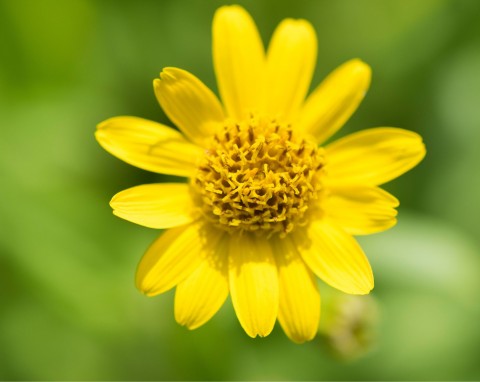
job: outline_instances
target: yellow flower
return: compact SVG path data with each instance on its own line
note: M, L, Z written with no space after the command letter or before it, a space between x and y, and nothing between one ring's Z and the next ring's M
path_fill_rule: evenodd
M315 31L307 21L286 19L277 27L266 53L255 25L249 14L240 6L224 6L217 10L213 22L213 59L222 103L196 76L177 68L165 68L154 82L155 94L162 108L181 133L162 124L134 117L114 117L98 125L96 138L107 151L128 163L149 171L186 177L189 183L146 184L128 189L114 196L111 203L115 215L146 227L168 229L148 249L137 268L136 285L145 295L154 296L175 287L175 319L192 330L208 321L221 307L229 294L241 325L250 337L267 336L278 319L286 334L296 343L311 340L317 332L320 313L320 298L314 274L331 286L350 294L368 294L373 287L373 276L368 260L352 235L363 235L382 231L395 225L397 199L377 186L395 178L415 166L426 154L420 135L398 128L375 128L349 135L323 147L319 146L335 133L355 110L367 91L371 74L369 66L357 59L346 62L329 75L312 94L306 97L316 61L317 43Z

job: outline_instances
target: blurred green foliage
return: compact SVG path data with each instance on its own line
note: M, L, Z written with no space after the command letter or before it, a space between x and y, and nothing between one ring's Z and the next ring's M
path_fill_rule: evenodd
M265 43L281 18L300 17L310 20L319 34L319 58L313 86L338 64L358 56L373 66L373 82L368 97L340 134L375 126L399 126L422 133L429 151L422 165L386 187L401 199L400 224L389 232L361 239L376 274L375 298L379 316L375 345L361 357L346 359L334 355L322 338L301 346L289 342L278 327L268 338L251 340L242 332L229 301L207 325L191 333L173 322L173 292L150 300L133 288L133 271L145 247L159 233L116 219L107 203L114 193L134 185L168 179L126 165L103 151L92 137L96 123L115 115L133 115L169 123L154 98L151 83L163 66L177 66L193 72L212 88L216 89L211 57L211 18L222 1L188 0L97 1L93 0L0 0L0 104L1 126L0 151L0 379L17 380L261 380L325 380L480 379L479 285L480 281L479 177L480 95L480 4L479 0L325 0L269 1L239 0L255 18ZM322 284L325 296L333 293Z

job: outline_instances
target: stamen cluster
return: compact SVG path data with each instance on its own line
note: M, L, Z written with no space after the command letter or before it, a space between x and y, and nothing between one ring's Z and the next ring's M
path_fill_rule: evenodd
M315 143L296 137L290 125L281 124L274 120L267 120L253 117L247 121L238 123L226 123L221 131L215 135L191 183L194 199L207 220L219 227L231 232L240 230L271 234L278 233L282 238L297 226L305 226L308 222L308 210L316 204L322 191L321 177L323 172L324 160L323 149L317 147Z

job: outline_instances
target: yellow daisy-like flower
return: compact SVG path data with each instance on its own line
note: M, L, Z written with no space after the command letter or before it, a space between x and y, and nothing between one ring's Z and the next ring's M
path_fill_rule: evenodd
M285 19L276 29L266 53L254 22L248 13L240 6L224 6L216 11L213 22L213 59L222 103L196 76L177 68L165 68L154 82L155 94L163 110L182 133L158 123L135 117L114 117L98 125L96 138L107 151L128 163L146 170L189 178L187 183L146 184L128 189L114 196L111 203L115 215L146 227L168 229L148 249L137 268L136 285L145 295L154 296L175 287L175 319L192 330L208 321L221 307L229 294L241 325L250 337L267 336L278 319L286 334L296 343L310 340L316 335L320 314L320 297L314 275L333 287L350 294L368 294L374 285L370 264L353 236L376 233L392 227L396 222L398 200L378 186L395 178L418 164L426 154L420 135L398 128L374 128L350 135L324 147L319 146L339 129L355 110L367 91L371 74L369 66L357 59L346 62L329 75L312 94L306 97L316 61L317 43L315 31L306 20Z

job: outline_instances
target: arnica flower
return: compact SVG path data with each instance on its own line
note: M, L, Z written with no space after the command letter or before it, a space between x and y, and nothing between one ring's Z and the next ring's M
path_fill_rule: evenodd
M315 31L308 21L286 19L276 28L266 53L253 19L243 8L234 5L218 8L213 19L213 60L221 100L191 73L174 67L165 68L154 82L154 90L161 107L181 132L159 123L135 117L114 117L99 124L95 137L107 151L128 163L143 169L187 178L185 183L165 183L141 185L120 192L110 201L114 214L131 222L155 229L168 229L148 248L137 269L135 286L147 296L154 296L176 287L174 309L176 321L190 329L200 327L217 312L229 295L240 324L250 337L267 336L272 330L277 319L288 337L299 343L312 339L317 332L320 315L320 298L315 275L329 285L349 294L368 294L374 285L370 264L353 235L366 235L386 230L396 223L397 199L378 187L416 166L426 154L420 135L399 128L381 127L358 132L322 146L346 121L355 110L367 91L371 74L369 66L357 59L346 62L334 71L307 97L316 61L317 43Z

